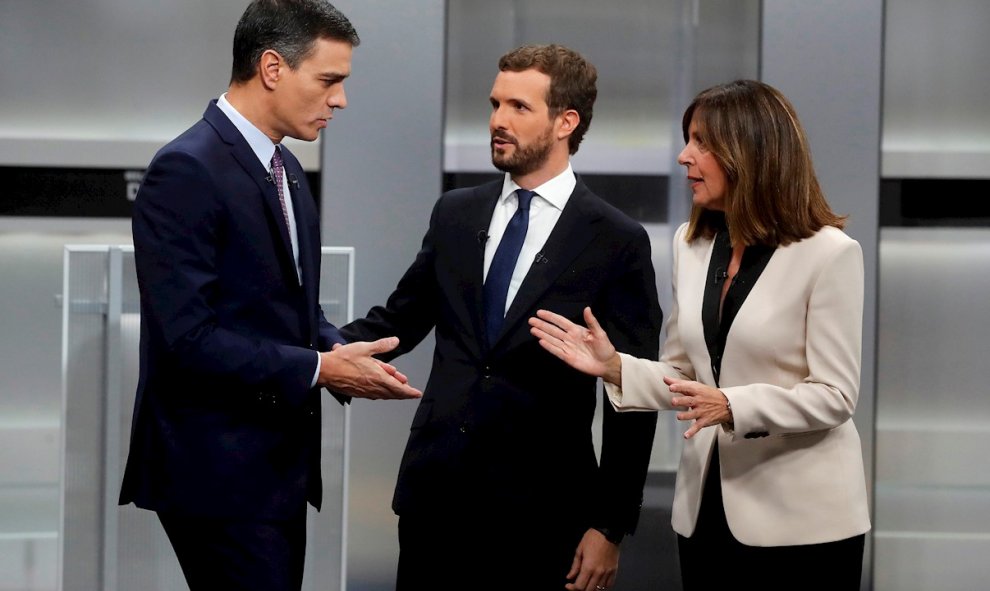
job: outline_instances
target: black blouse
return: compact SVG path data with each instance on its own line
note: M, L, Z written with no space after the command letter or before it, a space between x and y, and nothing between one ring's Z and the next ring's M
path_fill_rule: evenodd
M721 365L728 332L736 315L775 251L774 247L762 245L752 245L746 247L737 273L731 284L721 305L721 318L719 318L719 310L722 288L727 276L727 271L732 255L732 247L728 231L720 230L715 236L702 308L702 318L705 338L711 361L714 378L718 387Z

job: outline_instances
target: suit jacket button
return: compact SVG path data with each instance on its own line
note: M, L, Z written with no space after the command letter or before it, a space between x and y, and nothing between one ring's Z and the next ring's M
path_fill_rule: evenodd
M459 428L459 432L462 433L466 433L467 431L467 426L462 424Z

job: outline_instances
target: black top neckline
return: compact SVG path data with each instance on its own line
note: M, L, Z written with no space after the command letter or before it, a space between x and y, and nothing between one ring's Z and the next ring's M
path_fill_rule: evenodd
M732 255L732 247L728 229L722 229L714 236L712 251L702 305L702 317L705 339L709 353L716 385L718 387L722 360L728 332L736 315L769 262L776 248L764 245L751 245L746 247L737 273L731 284L721 305L721 318L718 317L723 284L727 277L727 271Z

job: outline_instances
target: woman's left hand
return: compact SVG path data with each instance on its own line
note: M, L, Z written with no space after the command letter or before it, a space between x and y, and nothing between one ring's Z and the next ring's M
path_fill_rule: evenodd
M671 401L673 406L686 408L686 411L678 412L676 416L679 421L694 421L684 435L687 440L692 437L703 428L733 421L727 397L719 389L694 381L685 380L669 377L663 377L664 382L675 395Z

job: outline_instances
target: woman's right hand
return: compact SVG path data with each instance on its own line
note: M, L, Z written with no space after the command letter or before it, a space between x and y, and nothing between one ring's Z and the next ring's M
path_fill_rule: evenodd
M607 382L621 386L621 362L616 350L590 310L587 306L584 310L584 318L589 328L577 325L561 315L545 310L537 310L537 316L529 319L532 334L539 339L540 346L574 368L584 373L602 378Z

